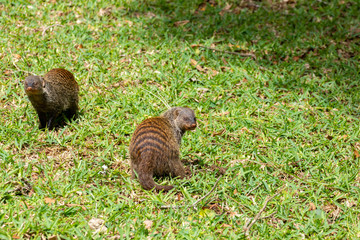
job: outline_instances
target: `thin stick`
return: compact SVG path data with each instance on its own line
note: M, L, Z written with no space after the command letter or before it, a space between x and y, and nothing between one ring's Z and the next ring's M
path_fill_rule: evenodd
M57 26L63 27L63 25L59 24L53 24L55 25L51 25L45 28L42 33L42 36L44 36L46 31L51 28Z
M246 192L246 196L247 196L253 191L260 187L263 183L262 182L259 184L254 188L247 193Z
M249 235L249 231L251 227L255 224L256 221L260 219L260 216L267 206L268 202L272 200L275 197L280 194L280 192L285 188L281 188L283 189L280 189L277 193L270 197L267 197L264 204L262 208L254 218L249 225L247 224L245 225L243 229L244 229L245 235L247 236Z
M160 209L177 209L181 207L182 206L172 205L163 205L165 206L161 206Z
M221 52L234 55L238 55L244 57L253 57L251 58L256 59L256 56L252 53L241 53L228 51L216 49L217 48L208 47L200 45L198 46L196 47L198 47L207 49L219 52Z
M165 101L162 97L156 95L150 91L145 89L141 87L140 86L141 89L146 91L147 92L151 94L157 98L168 108L170 108L170 107Z
M333 218L331 222L333 224L334 224L339 215L341 209L338 207L335 211L333 217Z
M90 78L92 75L93 65L91 64L89 65L90 71L88 71L88 73L87 77L85 81L87 83Z
M272 217L273 216L278 212L276 211L271 214L267 216L261 217L259 218L260 220Z
M213 187L206 195L199 199L191 205L188 207L191 207L195 209L196 209L196 204L197 204L211 194L215 189L218 183L223 176L224 175L220 175L220 178L219 176Z
M31 72L26 71L19 68L16 64L13 58L12 59L12 63L19 72L22 72L33 75L37 75ZM12 58L13 54L10 47L8 48ZM15 72L13 71L12 71L13 73ZM22 57L21 58L22 60Z
M195 209L196 211L196 205L201 201L211 194L215 189L218 183L223 176L224 175L220 175L214 185L212 189L205 195L196 201L192 204L187 206L186 208L190 208L191 207ZM177 209L182 207L183 206L171 205L163 205L165 206L161 206L160 209Z

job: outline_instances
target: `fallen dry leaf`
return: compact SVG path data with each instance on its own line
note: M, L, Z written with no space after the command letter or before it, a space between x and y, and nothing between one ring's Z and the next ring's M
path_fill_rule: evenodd
M226 129L225 128L217 132L212 133L212 136L224 135L222 134L225 133Z
M152 12L147 12L146 15L147 17L152 18L157 17L155 16L157 15Z
M13 57L18 60L22 59L21 58L21 55L17 54L13 54Z
M94 230L94 233L105 232L107 231L107 227L104 225L105 221L101 219L94 218L92 219L88 222L88 226L89 224L90 229Z
M195 89L203 94L209 91L209 89L207 88L196 88L198 89Z
M200 66L196 60L192 59L190 59L190 61L191 65L195 67L198 71L205 72L206 72L206 70Z
M51 198L44 198L45 203L51 204L55 203L56 200Z
M226 2L226 6L218 13L222 16L227 12L230 12L230 10L232 6L231 4L227 3Z
M315 204L312 202L310 202L309 205L309 211L315 210L316 208Z
M66 204L66 206L71 207L80 207L84 210L86 210L86 207L83 206L78 204Z
M222 66L219 68L224 72L226 72L230 70L230 67Z
M192 59L190 59L190 63L194 66L196 66L198 63L196 60Z
M356 149L354 149L354 154L355 158L359 158L360 156L360 155Z
M177 27L182 26L183 26L190 22L189 20L181 20L183 21L178 21L173 24Z
M230 112L228 111L224 112L219 113L219 116L229 115Z
M214 76L218 74L219 72L213 69L209 69L212 71L212 74L210 75Z
M202 47L204 45L198 44L193 44L192 43L191 48L199 47Z
M244 132L251 133L251 131L245 127L244 127L239 130L242 132Z
M225 223L220 226L225 228L228 227L233 227L231 225L227 224L226 225Z
M230 217L234 218L235 217L240 217L241 215L239 213L235 212L231 212L229 213Z
M150 230L153 224L153 221L149 220L145 220L144 223L146 229Z
M350 208L357 205L355 201L347 200L346 199L345 204L346 206Z
M300 58L299 56L295 56L294 55L293 60L297 62Z
M222 58L222 62L226 65L228 65L228 63L225 58Z
M332 204L325 206L322 208L328 215L328 216L332 218L332 222L333 222L338 218L340 213L341 213L342 209L337 206L333 204Z
M328 213L329 212L337 209L338 207L337 206L333 204L328 204L330 205L323 206L322 209L326 212Z
M79 44L75 45L75 48L78 49L82 49L83 47L83 45L82 44Z
M54 236L51 236L47 239L50 240L57 240L58 239L56 235L52 235Z
M124 23L128 24L129 27L132 27L133 26L133 22L128 20L124 20Z
M333 136L329 135L328 135L325 137L329 140L332 140L333 138Z
M205 11L207 6L206 2L204 2L200 4L195 12L195 14L198 14L200 10L201 11Z
M111 15L112 10L109 6L108 8L104 8L99 10L98 15L101 16L107 16Z
M348 135L342 135L344 136L339 136L338 139L342 139L343 140L348 138Z

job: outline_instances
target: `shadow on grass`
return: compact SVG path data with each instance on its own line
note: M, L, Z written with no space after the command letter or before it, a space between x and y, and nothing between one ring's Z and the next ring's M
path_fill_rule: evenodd
M154 1L133 2L128 6L127 15L130 19L139 18L146 18L150 21L145 27L151 34L152 38L169 39L169 38L194 44L200 44L223 51L240 52L250 52L256 55L256 65L263 70L278 75L265 85L276 89L295 90L302 92L316 93L324 101L332 102L337 101L341 104L350 104L354 106L359 104L359 68L360 22L358 16L360 9L360 2L356 1L231 1L189 1L175 0L171 1L158 0ZM236 55L228 55L223 52L216 52L220 57L225 54L230 64L237 64L245 59ZM207 48L201 51L212 51ZM339 93L345 97L338 97Z

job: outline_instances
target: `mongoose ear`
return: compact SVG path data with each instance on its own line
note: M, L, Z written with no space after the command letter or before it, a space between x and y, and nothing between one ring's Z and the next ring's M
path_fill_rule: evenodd
M174 117L177 118L179 114L179 109L175 109L174 112Z
M42 82L42 87L45 88L46 84L45 86L45 82L43 78L40 78Z

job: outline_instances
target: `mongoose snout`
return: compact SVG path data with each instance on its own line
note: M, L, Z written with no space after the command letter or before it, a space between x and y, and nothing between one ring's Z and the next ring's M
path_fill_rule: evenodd
M28 95L28 93L32 94L41 93L40 89L44 87L43 86L41 78L37 76L28 76L25 80L25 90Z
M197 126L197 124L195 123L193 123L185 126L186 130L194 130Z

